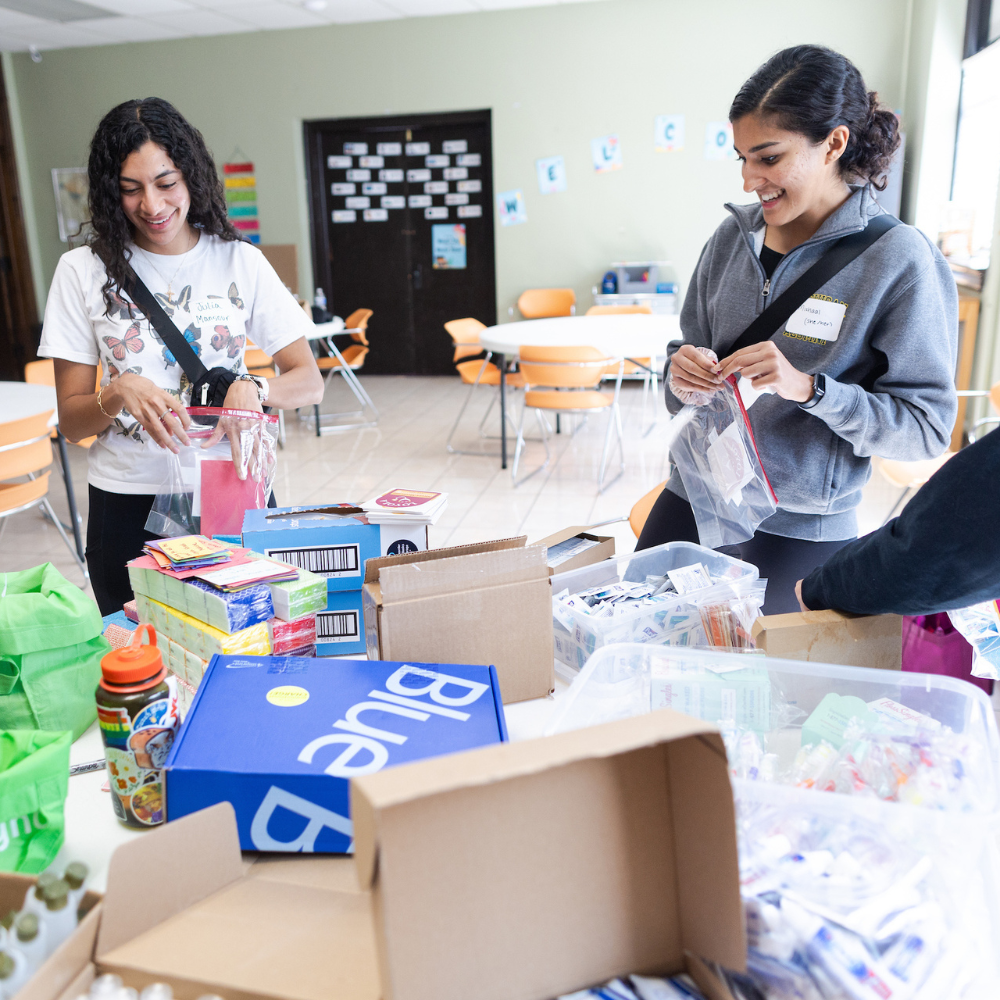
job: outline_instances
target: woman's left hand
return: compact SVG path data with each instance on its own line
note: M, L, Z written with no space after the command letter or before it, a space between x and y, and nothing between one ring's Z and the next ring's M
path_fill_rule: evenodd
M800 403L808 402L814 394L814 377L795 369L772 341L765 341L737 351L719 363L720 373L723 378L737 372L752 381L754 389L761 390L771 385L777 394L783 398Z

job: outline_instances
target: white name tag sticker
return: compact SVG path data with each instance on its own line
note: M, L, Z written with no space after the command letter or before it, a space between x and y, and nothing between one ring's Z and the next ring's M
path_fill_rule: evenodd
M785 335L816 342L834 342L838 338L847 308L845 303L831 301L815 297L811 297L793 313L786 324Z

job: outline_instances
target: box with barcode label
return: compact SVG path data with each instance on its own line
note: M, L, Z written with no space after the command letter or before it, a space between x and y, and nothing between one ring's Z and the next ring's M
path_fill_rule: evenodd
M363 612L362 595L361 590L328 592L326 610L316 613L316 656L332 656L365 653L366 649Z
M259 553L325 578L328 592L361 590L364 579L364 564L367 559L387 554L424 551L428 548L426 524L411 526L369 524L363 512L351 505L334 505L320 507L296 507L246 510L243 524L243 545Z

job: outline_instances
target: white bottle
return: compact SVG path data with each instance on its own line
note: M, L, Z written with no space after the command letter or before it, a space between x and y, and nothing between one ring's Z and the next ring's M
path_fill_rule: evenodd
M26 894L23 905L18 914L33 913L40 917L45 913L44 890L46 886L57 880L58 876L53 872L43 872L38 876L35 886L31 887Z
M28 981L31 975L27 967L27 961L23 955L15 949L0 950L0 1000L11 1000Z
M173 1000L173 993L172 989L168 984L160 982L154 982L143 989L139 995L139 1000Z
M316 308L325 310L327 307L327 299L322 288L316 288L314 298L314 304Z
M46 912L43 919L46 929L46 957L52 954L74 930L77 923L76 912L69 904L69 884L62 879L58 879L46 888L44 893Z
M91 985L89 993L91 998L108 998L115 994L122 986L122 980L120 976L113 974L103 974L95 979Z
M64 872L63 879L69 884L69 904L74 914L78 912L82 899L86 892L86 880L90 871L84 863L76 861L69 864Z
M15 924L15 946L24 956L27 962L28 973L29 977L41 966L47 955L45 944L45 926L40 920L37 914L28 912L20 914Z

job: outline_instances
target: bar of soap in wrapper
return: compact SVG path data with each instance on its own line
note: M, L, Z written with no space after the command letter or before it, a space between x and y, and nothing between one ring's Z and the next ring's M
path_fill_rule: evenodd
M202 659L207 660L216 653L228 655L242 654L255 655L267 655L271 652L266 621L232 634L228 634L175 609L140 594L135 597L141 619L152 623L156 629Z
M273 655L291 655L295 651L306 646L315 645L316 639L316 614L312 613L289 622L273 617L268 622L268 629Z

